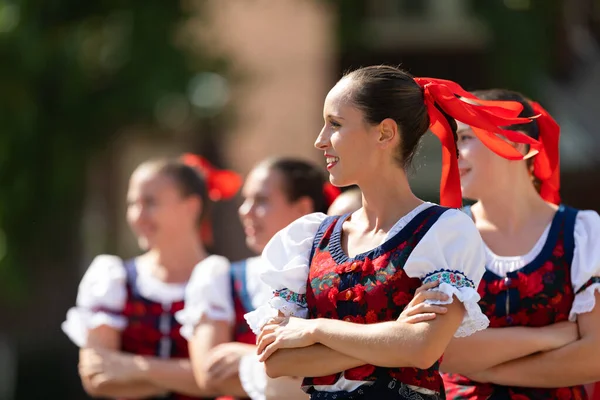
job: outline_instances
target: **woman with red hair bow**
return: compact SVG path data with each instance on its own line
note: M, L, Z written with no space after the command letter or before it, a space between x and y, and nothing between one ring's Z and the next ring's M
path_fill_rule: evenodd
M539 143L524 135L503 130L498 127L531 121L517 116L522 106L512 102L473 104L477 100L453 82L427 78L415 78L394 67L375 66L358 69L344 76L327 95L323 108L324 125L315 143L326 159L331 183L336 186L358 185L362 193L363 207L353 213L329 217L322 214L311 214L294 222L276 235L265 248L263 255L266 264L261 277L275 292L267 305L246 316L250 325L258 334L258 352L270 376L304 376L303 388L314 399L443 399L444 391L438 367L442 353L453 336L467 336L487 327L488 321L479 308L476 288L484 271L485 255L480 236L471 220L457 209L462 201L455 139L456 127L454 119L477 126L490 132L482 135L489 146L502 154L507 151L497 133L539 147ZM406 172L422 137L429 129L441 139L443 167L440 196L443 207L420 200L411 191ZM426 293L429 300L417 315L407 306L423 282L435 292ZM456 95L471 98L467 102ZM444 313L437 317L430 312Z
M457 399L587 399L583 384L600 380L600 269L600 217L595 211L581 211L561 204L559 193L559 126L540 105L526 99L519 93L496 89L473 93L480 99L496 101L518 101L523 107L521 117L535 117L533 123L508 126L507 130L523 133L539 141L542 146L533 152L524 145L506 141L516 154L512 160L506 160L484 146L478 138L482 133L480 128L459 123L458 134L459 163L463 196L478 201L465 209L476 225L485 243L486 271L478 288L481 309L490 320L490 328L466 338L453 340L445 353L442 371L453 373L443 376L448 398Z
M198 386L192 373L187 342L180 333L180 324L174 320L174 314L184 307L185 288L194 269L206 271L230 265L224 257L209 254L198 234L198 229L207 216L210 200L229 198L239 189L241 179L231 172L216 170L199 157L187 155L184 160L153 160L141 164L131 176L127 196L127 220L145 254L127 260L111 255L99 255L93 261L81 281L78 292L76 306L70 309L62 326L63 330L80 348L79 371L84 388L93 397L126 399L155 398L179 400L189 399L212 398L214 393L212 388ZM203 162L203 167L198 170L197 162Z
M186 298L186 308L175 317L183 324L182 332L190 341L190 350L195 376L201 382L236 380L219 394L240 397L248 397L254 400L307 398L299 388L299 381L288 378L273 380L267 378L263 364L258 361L256 355L256 335L249 329L243 315L268 301L272 294L271 289L259 280L262 261L259 257L252 257L206 272L200 270L192 277ZM305 161L292 158L276 158L260 162L249 174L242 189L243 203L239 209L239 215L245 231L247 245L254 252L260 254L272 236L296 219L313 212L325 212L339 193L339 189L326 182L322 169Z

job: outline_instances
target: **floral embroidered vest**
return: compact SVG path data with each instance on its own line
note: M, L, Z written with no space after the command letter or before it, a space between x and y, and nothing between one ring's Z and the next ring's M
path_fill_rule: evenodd
M481 299L479 303L483 312L490 320L490 328L517 326L541 327L567 320L575 295L572 285L570 272L574 249L574 229L577 210L569 207L560 206L552 222L546 242L541 252L531 263L516 271L507 273L507 277L500 277L487 269L478 288ZM469 399L475 400L492 399L537 400L554 399L571 400L588 398L583 386L553 389L508 387L492 384L474 382L463 376L456 374L443 374L448 399L458 400Z
M230 268L232 292L235 314L234 341L254 345L256 344L256 335L252 332L244 318L244 314L254 310L249 293L248 294L246 274L247 264L246 259L238 262L232 263Z
M309 311L309 318L324 318L344 320L362 324L368 324L386 321L396 320L413 297L416 290L421 284L421 279L411 278L402 270L411 253L431 227L447 209L439 206L432 206L419 213L399 232L374 250L349 258L344 253L341 246L342 225L347 216L330 218L324 221L314 241L312 257L307 285L306 301ZM439 362L427 370L422 370L415 368L385 368L368 365L355 368L333 375L315 378L305 378L302 388L310 393L315 385L333 385L343 375L345 379L357 381L397 380L405 384L427 389L443 394L443 383L438 371Z
M127 274L127 298L125 306L121 314L128 319L128 325L121 333L121 347L122 351L135 354L165 358L189 358L187 340L181 336L180 331L181 325L174 319L174 314L184 308L184 301L179 301L168 304L162 304L150 300L140 295L137 284L137 272L134 259L124 263ZM163 400L196 400L202 398L173 393L168 396L159 398Z

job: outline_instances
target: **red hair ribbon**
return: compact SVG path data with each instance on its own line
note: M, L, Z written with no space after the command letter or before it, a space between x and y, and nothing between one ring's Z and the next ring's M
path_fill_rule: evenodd
M556 204L560 204L560 194L559 196L560 184L559 147L560 127L558 124L542 106L536 102L530 101L535 113L539 115L536 119L539 130L539 140L542 144L542 148L534 160L533 169L533 173L541 182L540 195L545 201Z
M239 190L243 182L240 175L230 170L221 170L216 168L212 164L202 157L191 153L185 153L181 158L183 163L198 170L205 177L209 197L212 201L227 200L232 198Z
M532 122L530 118L523 118L517 117L522 110L522 105L517 102L507 101L484 101L467 92L455 82L440 79L428 78L414 78L424 92L425 102L430 119L430 129L440 140L442 144L442 175L440 187L440 204L450 207L457 208L461 207L462 201L457 155L457 149L452 130L447 120L436 106L436 104L446 113L453 118L472 127L475 134L485 145L500 156L510 159L522 159L523 155L509 143L496 135L501 135L513 142L528 144L534 153L541 151L541 144L523 133L505 130L499 127ZM467 102L456 95L471 100Z
M341 194L341 190L337 187L328 182L326 182L323 187L323 192L325 199L327 207L331 206L331 205L337 197Z

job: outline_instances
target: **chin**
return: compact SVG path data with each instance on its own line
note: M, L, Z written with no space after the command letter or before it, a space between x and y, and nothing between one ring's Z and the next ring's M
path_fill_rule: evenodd
M259 244L255 238L247 238L246 241L246 246L253 252L259 255L261 254L264 247Z
M148 238L144 237L139 237L138 240L138 245L141 250L146 251L150 250L151 246L152 248L152 244L151 242Z
M337 176L330 174L329 180L332 185L338 187L346 187L355 184L353 181L350 181L341 176Z

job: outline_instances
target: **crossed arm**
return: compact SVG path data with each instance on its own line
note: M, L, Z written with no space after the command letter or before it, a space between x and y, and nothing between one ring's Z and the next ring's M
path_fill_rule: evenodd
M528 355L499 364L480 371L473 372L469 377L477 381L494 383L502 385L548 388L566 387L594 382L600 380L600 307L596 306L591 312L578 315L577 325L579 332L579 337L572 340L568 343L548 351L543 351ZM596 292L595 297L596 304L600 304L600 293Z
M268 375L273 377L282 376L323 376L366 364L388 367L414 367L423 369L428 368L438 360L462 321L464 313L463 304L456 300L446 306L437 306L423 303L423 299L448 299L442 292L425 291L431 286L426 285L415 295L415 299L396 321L364 325L343 321L324 319L305 320L294 318L277 321L264 327L259 339L258 351L265 363Z
M185 359L161 359L154 357L137 355L126 353L120 351L120 333L113 328L106 326L101 326L88 332L87 346L80 350L79 372L84 389L91 397L119 397L142 398L161 395L171 392L177 392L193 396L203 396L208 393L197 386L192 373L190 361Z

